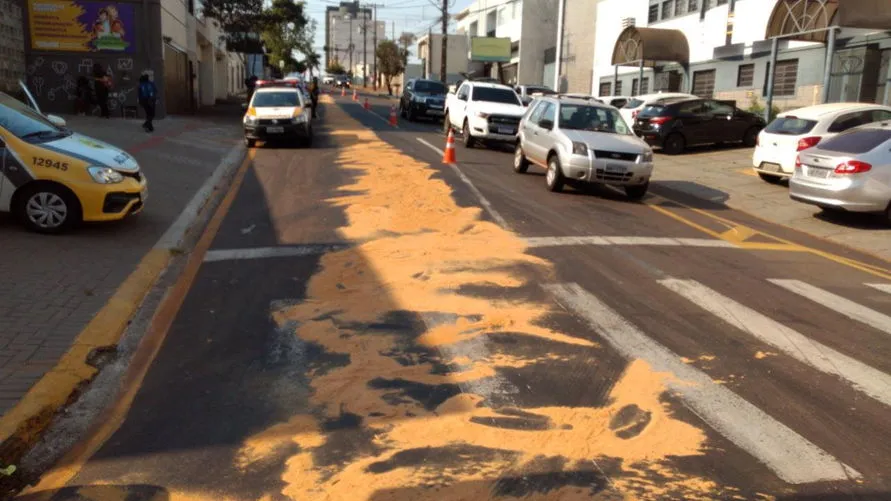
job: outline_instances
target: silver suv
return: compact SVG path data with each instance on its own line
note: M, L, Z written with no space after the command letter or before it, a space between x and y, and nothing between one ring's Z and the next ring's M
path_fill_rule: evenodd
M519 138L514 155L514 170L519 173L525 173L531 163L547 169L546 179L548 190L556 192L562 190L564 184L576 182L608 184L622 186L629 198L640 199L646 194L653 169L653 153L651 147L635 135L615 108L590 100L553 96L539 97L532 103L519 124Z

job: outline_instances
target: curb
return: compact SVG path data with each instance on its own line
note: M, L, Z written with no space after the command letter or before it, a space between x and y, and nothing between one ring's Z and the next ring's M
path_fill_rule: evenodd
M180 252L188 234L194 229L202 212L214 194L225 190L246 155L246 148L240 144L233 147L223 158L212 174L197 191L178 217L140 261L133 272L125 279L105 304L74 340L71 347L54 367L43 376L0 421L0 467L15 464L40 437L43 431L50 426L57 412L75 400L84 388L99 371L91 362L96 355L104 351L113 351L142 302L167 267L174 254ZM0 478L0 498L10 482L20 483L22 479Z

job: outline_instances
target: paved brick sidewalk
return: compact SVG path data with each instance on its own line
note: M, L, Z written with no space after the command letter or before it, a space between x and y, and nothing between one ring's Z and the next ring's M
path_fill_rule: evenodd
M685 154L674 156L657 153L654 181L660 185L691 194L699 198L725 204L733 208L743 210L768 221L786 226L891 260L891 228L880 218L862 214L848 214L834 215L822 213L819 208L790 200L786 184L772 185L761 180L751 169L752 148L711 147L695 149Z
M44 236L27 232L6 215L0 218L0 237L4 259L0 261L0 414L4 414L15 406L19 400L59 359L71 346L72 342L177 217L224 157L241 139L240 106L222 105L209 114L192 117L172 117L156 122L156 131L152 136L143 132L139 120L105 119L90 117L66 117L72 130L109 142L134 154L148 179L150 195L143 214L117 223L88 225L62 236Z

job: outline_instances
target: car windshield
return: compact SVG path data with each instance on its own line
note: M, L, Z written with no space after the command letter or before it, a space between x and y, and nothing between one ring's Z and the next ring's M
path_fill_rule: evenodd
M558 126L563 129L593 131L620 134L631 134L627 125L616 110L607 108L578 104L562 104Z
M838 135L819 144L819 148L823 150L851 154L862 154L873 150L885 143L891 138L891 129L881 128L870 128L868 129L854 129Z
M665 105L661 104L652 104L644 107L641 111L639 115L640 118L656 116L660 115L665 109Z
M296 92L283 91L279 92L267 92L255 93L252 104L253 107L293 107L300 106L298 95Z
M632 99L627 102L623 108L628 109L632 109L637 108L645 103L643 102L645 101L638 99Z
M765 132L783 135L799 135L806 134L812 130L817 123L816 121L803 119L792 116L786 117L778 117L765 128Z
M53 140L70 135L70 132L55 126L42 115L20 101L7 94L0 92L0 126L19 138L33 143Z
M548 88L540 87L532 87L530 86L526 88L527 94L531 94L540 93L544 95L552 95L556 94L554 91Z
M472 99L475 101L482 101L500 103L522 105L514 91L509 89L488 87L474 87L472 91Z
M420 92L436 94L445 94L446 90L445 86L441 82L423 81L419 81L415 83L414 89L416 92Z

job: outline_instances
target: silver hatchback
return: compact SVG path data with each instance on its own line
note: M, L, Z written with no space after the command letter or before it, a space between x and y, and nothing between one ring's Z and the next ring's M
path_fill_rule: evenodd
M651 147L635 135L615 108L591 100L554 96L536 98L519 124L519 135L514 158L514 170L519 173L525 173L531 163L547 169L546 181L549 191L559 192L566 183L598 183L623 187L629 198L640 199L646 194L653 169L653 153Z
M891 122L879 122L849 130L806 150L801 151L795 163L795 170L790 182L790 196L793 200L818 206L824 209L857 212L882 213L891 224Z

